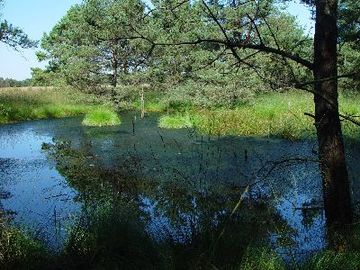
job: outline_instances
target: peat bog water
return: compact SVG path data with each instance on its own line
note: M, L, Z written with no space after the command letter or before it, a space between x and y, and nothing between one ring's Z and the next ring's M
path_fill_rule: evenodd
M152 114L143 119L136 118L135 112L122 113L122 124L117 127L85 127L81 125L82 117L34 121L0 126L0 209L11 216L15 224L34 231L46 241L51 248L58 249L66 238L67 232L78 216L82 215L89 200L96 204L97 196L85 195L102 192L97 183L75 185L71 179L75 171L82 175L100 171L118 173L142 183L135 188L126 188L127 180L120 185L105 185L111 194L120 194L129 201L135 201L142 219L146 224L146 232L158 241L169 238L181 244L191 241L195 231L201 232L205 220L214 228L223 221L246 219L256 222L263 218L260 238L270 243L275 250L286 258L294 257L300 259L325 247L326 243L325 221L322 209L320 177L316 160L316 143L311 140L293 142L270 138L218 137L202 136L189 129L173 130L158 129L157 124L158 114ZM348 158L355 201L359 196L359 185L360 143L347 143ZM66 147L83 156L84 163L65 163L60 160L69 158L66 151L55 157L53 153ZM236 229L245 230L249 227L244 226ZM265 210L265 216L258 213ZM242 211L247 212L244 218Z

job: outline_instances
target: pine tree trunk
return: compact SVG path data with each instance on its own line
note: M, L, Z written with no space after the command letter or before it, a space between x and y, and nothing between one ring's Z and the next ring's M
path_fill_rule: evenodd
M112 54L112 65L113 73L111 79L111 83L112 87L111 92L111 98L114 104L117 106L119 105L119 101L117 98L116 90L118 77L118 65L119 67L117 56L117 50L115 49Z
M317 131L319 150L320 167L323 181L323 192L325 213L327 224L331 227L348 224L352 222L352 211L350 186L347 169L345 156L344 145L341 128L341 123L339 118L337 72L337 40L338 36L337 21L337 0L316 0L316 14L315 37L314 44L315 48L314 55L314 76L316 81L314 103L315 101L315 123Z

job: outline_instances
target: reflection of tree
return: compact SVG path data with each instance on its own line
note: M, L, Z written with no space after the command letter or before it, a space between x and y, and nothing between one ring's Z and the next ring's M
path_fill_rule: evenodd
M180 264L194 265L201 263L208 265L213 264L224 268L238 264L241 260L241 254L243 254L250 243L267 242L267 236L274 228L273 219L284 225L280 217L275 215L273 210L264 204L242 196L244 188L237 189L232 186L219 183L213 183L195 184L184 177L174 176L167 179L147 179L138 177L138 173L131 169L127 172L125 167L115 170L105 169L99 166L95 158L87 153L71 148L70 143L60 142L53 145L44 145L50 156L56 163L56 167L61 174L66 177L69 184L79 192L79 199L86 205L100 205L105 202L112 202L117 205L122 205L132 209L132 213L138 215L139 221L144 220L148 224L161 220L164 224L157 224L160 232L161 225L166 237L159 239L157 234L152 236L167 246L165 253L171 251ZM151 203L152 211L147 207L144 198ZM132 164L128 164L130 169Z

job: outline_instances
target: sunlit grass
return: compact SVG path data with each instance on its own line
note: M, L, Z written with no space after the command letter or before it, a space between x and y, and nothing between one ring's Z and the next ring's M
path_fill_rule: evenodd
M273 93L258 97L250 103L240 105L233 109L226 108L208 109L192 109L184 113L176 113L172 115L168 115L160 119L159 126L163 128L179 128L184 127L180 124L185 122L185 120L189 121L187 125L195 128L202 133L217 136L229 135L238 136L250 136L273 137L283 138L293 140L309 138L315 138L316 134L314 123L314 119L304 113L314 114L314 109L313 98L311 94L300 92L288 92L286 93ZM351 97L346 97L340 96L340 109L343 114L360 115L360 97L356 96ZM360 127L357 126L347 121L342 122L344 136L351 138L360 138Z
M97 102L92 96L82 94L74 90L48 87L30 87L26 88L4 88L0 89L0 124L22 121L49 118L58 118L77 115L86 113L92 110L95 106Z
M100 126L98 127L105 126L112 126L121 124L121 122L120 118L116 112L109 108L101 107L100 107L93 110L86 114L82 123L83 125L88 126Z
M188 128L192 128L194 125L194 119L191 119L190 115L188 114L183 115L181 114L178 114L174 115L165 115L160 117L159 120L158 126L161 128L175 129Z

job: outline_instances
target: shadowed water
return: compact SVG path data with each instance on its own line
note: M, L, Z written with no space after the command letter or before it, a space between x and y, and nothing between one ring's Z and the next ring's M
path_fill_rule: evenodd
M265 234L261 237L266 238L275 249L287 259L300 259L326 246L326 234L321 195L321 183L316 160L316 143L310 140L294 142L272 138L212 137L197 134L192 130L166 130L157 128L157 114L151 115L143 120L137 119L133 113L124 113L122 117L122 126L116 127L92 128L81 126L81 118L36 121L0 126L0 207L12 216L15 223L36 231L53 248L58 249L66 237L67 231L84 209L84 205L97 200L102 196L92 196L88 194L101 193L103 189L111 189L110 193L119 193L138 202L138 207L146 224L146 231L159 241L169 238L180 243L190 241L194 231L201 230L200 221L209 218L215 227L223 217L242 210L237 206L243 202L266 203L273 213L269 217L274 220L264 221ZM137 179L136 189L128 187L127 181L119 185L107 185L79 184L74 179L74 171L85 175L93 170L107 172L98 177L110 178L118 172L126 178ZM353 143L348 146L348 158L350 165L350 176L353 181L354 197L358 197L357 179L359 174L354 165L359 161L359 144ZM62 163L59 157L65 160L69 157L61 151L66 147L80 153L82 158L76 157L76 163ZM276 225L267 227L268 222ZM54 149L55 144L61 145Z

